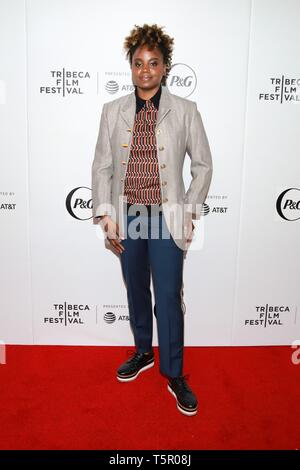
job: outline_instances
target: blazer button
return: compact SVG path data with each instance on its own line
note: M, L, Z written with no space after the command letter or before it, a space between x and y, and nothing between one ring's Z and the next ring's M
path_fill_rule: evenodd
M122 144L122 147L126 147L124 148L128 147L128 144Z
M159 128L157 131L157 135L158 135L162 132L161 131Z
M168 202L168 198L164 198L163 200L163 204L164 203Z
M124 180L122 177L120 181L123 182Z
M165 164L161 164L160 166L163 170L166 166Z
M129 128L128 127L127 132L131 132L131 129Z
M124 161L120 162L124 165L126 165L126 161Z
M160 146L159 149L160 150L164 150L164 146Z
M163 183L162 181L162 186L168 185L167 184L167 182L165 180Z

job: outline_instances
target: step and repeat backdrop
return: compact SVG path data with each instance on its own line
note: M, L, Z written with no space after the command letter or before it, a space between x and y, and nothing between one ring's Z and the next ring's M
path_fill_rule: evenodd
M300 250L300 89L299 28L300 4L299 0L188 0L181 2L152 0L151 8L141 8L139 0L107 2L95 0L0 0L0 142L1 162L0 185L0 251L1 255L0 340L7 344L103 345L134 345L129 323L127 297L118 257L105 248L102 229L92 222L91 169L103 104L133 91L130 69L123 50L124 39L135 24L156 23L175 39L173 65L167 84L170 92L197 102L211 147L214 167L213 179L201 219L196 222L195 237L184 261L185 345L281 345L300 340L299 285ZM190 160L187 154L184 167L184 180L187 189L191 179ZM157 344L156 324L153 344Z

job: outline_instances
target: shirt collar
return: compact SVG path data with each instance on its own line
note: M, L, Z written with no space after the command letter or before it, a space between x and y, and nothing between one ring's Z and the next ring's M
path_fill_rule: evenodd
M137 91L137 87L135 86L136 105L136 113L139 112L146 103L146 100L145 100L138 96ZM159 106L159 103L161 94L161 90L162 86L161 84L158 90L155 94L155 95L150 98L151 101L158 110Z

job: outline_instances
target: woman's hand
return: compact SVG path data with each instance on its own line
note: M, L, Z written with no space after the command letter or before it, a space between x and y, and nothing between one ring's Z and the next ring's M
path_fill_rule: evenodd
M194 232L193 231L195 227L193 223L191 214L186 214L184 228L185 241L186 245L186 250L192 241L193 236Z
M111 245L115 248L117 252L121 254L125 249L123 245L119 242L124 239L123 235L121 235L119 229L119 225L110 218L110 216L106 215L100 218L100 225L101 225L104 231L106 237Z

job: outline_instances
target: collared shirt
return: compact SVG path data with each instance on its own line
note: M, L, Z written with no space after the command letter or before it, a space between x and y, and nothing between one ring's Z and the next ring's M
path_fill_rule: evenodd
M136 106L136 113L138 113L142 108L142 107L146 105L146 101L148 100L145 100L140 97L139 96L137 92L137 87L135 86ZM150 98L150 101L152 101L156 108L157 109L159 108L159 104L160 100L161 92L162 85L161 84L158 90L155 94L155 95Z
M132 137L131 147L124 186L124 194L127 198L128 204L135 204L154 205L161 204L160 180L156 145L155 130L159 104L161 93L161 85L156 94L148 100L144 100L137 95L137 87L135 90L137 112L136 112Z
M155 128L162 88L161 83L158 91L149 100L145 100L139 97L137 93L137 88L135 85L136 109L136 113L133 134L133 142L125 182L125 188L124 193L127 197L130 204L135 203L141 203L146 205L161 204L161 198L157 154L156 143L154 130Z

